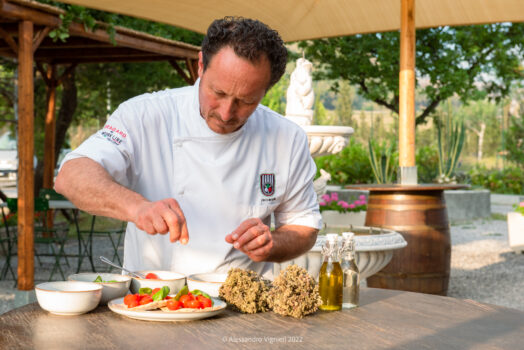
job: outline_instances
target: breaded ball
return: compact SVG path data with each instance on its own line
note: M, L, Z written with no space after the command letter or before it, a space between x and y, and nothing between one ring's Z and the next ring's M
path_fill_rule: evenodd
M275 313L286 316L291 316L297 318L301 318L309 314L316 312L318 308L322 303L319 293L317 284L314 279L310 276L306 270L296 265L290 265L284 270L280 272L279 276L274 279L269 298L270 306Z
M255 271L243 270L239 268L233 268L228 271L226 280L219 289L219 297L237 310L244 313L249 313L264 312L269 310L268 298L270 285L270 281L261 278Z

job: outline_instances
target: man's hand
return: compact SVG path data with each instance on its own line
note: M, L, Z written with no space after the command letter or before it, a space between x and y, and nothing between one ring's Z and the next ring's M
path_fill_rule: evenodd
M247 255L252 260L256 262L265 261L269 257L274 244L272 234L269 227L262 222L259 218L252 218L246 220L239 225L240 226L230 234L225 237L226 242L233 244L234 248L238 249Z
M183 244L187 244L189 239L187 225L185 217L180 207L175 199L171 198L167 198L156 202L146 202L138 207L134 216L133 221L138 228L150 234L163 234L170 233L170 241L173 242L179 241Z

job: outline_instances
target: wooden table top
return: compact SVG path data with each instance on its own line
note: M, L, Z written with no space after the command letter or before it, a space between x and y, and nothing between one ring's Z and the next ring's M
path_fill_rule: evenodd
M218 316L208 319L185 322L153 322L134 320L114 313L105 306L101 306L89 313L78 316L58 316L47 313L36 302L0 315L0 348L33 349L153 349L175 348L186 349L272 348L294 347L302 349L475 349L522 349L522 336L524 332L524 312L517 310L447 297L407 292L368 288L362 288L361 293L361 306L355 309L336 312L319 312L301 319L281 316L271 312L249 315L227 310Z

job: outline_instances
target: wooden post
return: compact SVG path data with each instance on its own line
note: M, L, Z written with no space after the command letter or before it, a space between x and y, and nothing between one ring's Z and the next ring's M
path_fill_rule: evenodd
M54 180L55 156L55 132L56 120L55 113L56 91L57 84L56 73L56 66L52 64L48 64L46 73L47 79L45 80L47 85L47 111L45 121L44 159L43 188L48 189L52 189ZM53 226L53 214L51 210L47 212L46 224L49 228Z
M30 290L34 288L34 168L33 162L34 152L34 91L33 68L33 23L29 21L20 21L19 26L19 41L18 64L19 68L18 97L18 150L19 156L18 189L18 289L23 290Z
M417 174L415 162L415 44L415 23L414 19L415 9L415 0L401 0L401 7L400 55L399 92L399 150L400 184L417 184Z

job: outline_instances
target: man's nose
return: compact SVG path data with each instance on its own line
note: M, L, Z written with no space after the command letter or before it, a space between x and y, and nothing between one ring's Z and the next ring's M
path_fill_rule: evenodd
M228 122L229 120L233 119L235 110L235 107L233 99L225 99L220 103L219 113L221 117L221 118L224 122Z

